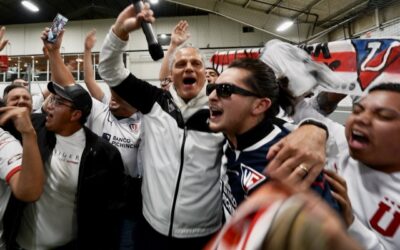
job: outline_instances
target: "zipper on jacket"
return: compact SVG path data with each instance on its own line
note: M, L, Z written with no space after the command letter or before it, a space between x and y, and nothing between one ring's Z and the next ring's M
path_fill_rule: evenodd
M80 199L81 191L84 179L85 166L87 165L83 164L90 153L91 155L94 150L93 147L88 145L87 139L88 137L86 133L85 134L86 142L84 150L83 150L79 168L78 181L76 196L76 210L77 222L79 226L80 216L80 212L79 214L80 208ZM80 233L79 228L78 226L78 230L77 234L79 235ZM78 236L76 241L80 242Z
M178 177L176 185L175 190L172 207L171 211L170 226L169 230L168 237L172 237L173 224L174 220L175 208L179 190L180 182L181 177L182 175L184 160L184 149L186 140L187 130L186 125L184 128L184 132L183 139L181 147L181 161L179 170Z

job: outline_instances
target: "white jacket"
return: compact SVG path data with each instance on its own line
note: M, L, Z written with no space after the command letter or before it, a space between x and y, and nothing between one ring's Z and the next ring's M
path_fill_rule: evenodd
M209 130L207 121L209 117L208 100L205 94L205 86L197 97L186 103L177 96L173 89L169 93L133 76L124 66L122 60L122 54L127 42L122 41L110 31L105 40L102 48L99 67L99 73L115 92L132 105L143 113L142 128L143 128L142 143L138 153L143 162L143 183L142 187L143 201L143 214L150 225L161 234L179 238L188 238L205 236L215 232L221 227L222 209L219 185L222 150L224 139L222 133L214 133Z

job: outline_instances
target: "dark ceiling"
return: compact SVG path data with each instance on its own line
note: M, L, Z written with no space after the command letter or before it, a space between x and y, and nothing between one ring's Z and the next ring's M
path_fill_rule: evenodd
M30 0L33 2L39 7L40 11L35 13L31 12L23 7L21 4L21 0L0 0L0 25L46 22L51 22L58 12L70 19L71 20L81 20L100 19L113 18L117 17L118 13L126 7L132 1L124 0ZM159 4L151 5L156 17L181 16L206 15L206 12L173 3L167 2L164 0L159 0Z

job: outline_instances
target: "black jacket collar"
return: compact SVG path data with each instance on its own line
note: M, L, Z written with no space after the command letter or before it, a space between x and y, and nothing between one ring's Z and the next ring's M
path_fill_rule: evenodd
M237 142L237 146L236 150L242 150L254 144L267 135L273 130L273 125L271 120L269 119L264 119L258 124L254 127L240 135L236 135ZM234 148L231 142L229 142L231 148Z

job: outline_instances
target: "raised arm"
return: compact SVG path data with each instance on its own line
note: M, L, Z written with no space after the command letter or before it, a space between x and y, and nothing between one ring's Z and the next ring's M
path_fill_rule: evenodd
M43 164L37 143L36 133L31 122L29 110L25 107L8 106L0 108L0 124L4 125L7 121L12 120L16 129L19 131L22 137L22 150L17 140L13 141L11 137L2 142L7 142L1 147L2 161L7 159L7 164L14 164L21 158L17 157L18 152L22 153L21 167L14 168L9 175L9 183L12 191L15 197L23 201L29 202L37 200L43 192L43 187L45 179ZM17 155L9 159L4 158L3 154L7 154L8 152Z
M174 54L177 48L185 42L190 38L190 35L188 31L189 25L187 21L183 20L182 20L178 22L178 23L174 28L171 34L171 41L167 51L162 61L161 67L159 75L159 79L160 81L164 81L170 74L170 60L171 58Z
M136 13L134 6L132 4L125 8L119 15L111 30L104 41L100 55L99 72L103 80L111 87L117 86L124 80L127 78L130 72L124 66L122 59L122 55L129 39L129 33L140 28L141 22L144 20L148 22L154 22L153 12L150 8L148 3L145 3L143 9L140 13Z
M64 33L64 29L60 31L55 43L48 43L47 39L50 29L46 28L42 33L41 39L43 40L44 46L47 50L50 63L50 66L52 74L52 78L57 84L64 85L75 83L74 78L72 74L68 69L66 65L65 65L61 56L60 49Z
M7 39L4 39L4 37L6 29L3 25L0 29L0 51L2 51L6 45L7 45L8 41Z
M333 112L336 108L339 102L347 96L344 94L328 92L321 92L314 98L313 96L312 104L315 109L320 113L325 116L327 116Z
M84 80L87 87L91 96L100 101L102 101L104 96L104 93L98 84L95 79L93 68L92 55L92 50L96 42L96 31L97 30L93 29L86 36L84 46L84 58L83 56L84 64Z

